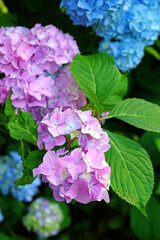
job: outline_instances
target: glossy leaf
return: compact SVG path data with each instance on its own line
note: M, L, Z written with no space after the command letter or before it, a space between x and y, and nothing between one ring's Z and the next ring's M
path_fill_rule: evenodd
M75 80L79 86L82 90L87 96L98 113L108 110L108 100L107 98L114 92L117 85L118 84L119 72L116 66L113 58L111 55L103 53L97 53L97 54L85 56L80 55L76 55L74 58L73 62L70 67L70 68Z
M124 100L115 106L110 113L109 118L110 118L114 117L124 121L138 128L144 129L144 130L156 132L160 132L160 106L144 100L135 98L132 98Z
M109 135L111 147L109 151L105 154L111 168L111 186L113 189L120 197L136 207L145 214L145 207L151 195L153 188L154 181L153 170L152 164L148 155L146 151L137 143L130 139L123 136L118 135L111 132L107 131L108 135Z
M27 112L21 112L19 108L18 115L16 117L14 122L12 121L8 123L8 127L10 132L11 137L17 140L24 140L28 142L35 143L36 145L37 139L37 125L33 118L31 114Z

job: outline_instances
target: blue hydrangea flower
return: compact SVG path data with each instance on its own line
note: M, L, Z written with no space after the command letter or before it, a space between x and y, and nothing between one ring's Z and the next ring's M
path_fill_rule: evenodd
M23 223L27 230L31 231L32 230L42 239L47 237L57 235L60 229L60 226L64 218L63 213L61 209L57 203L53 203L41 197L32 202L28 209L28 213L23 219Z
M114 11L112 12L119 10L120 8L124 8L132 1L130 0L61 0L61 2L60 7L64 7L66 12L66 14L70 15L70 17L72 20L74 25L83 25L87 27L92 26L102 20L103 22L103 19L107 11Z
M38 187L41 183L40 176L38 176L33 182L33 183L26 185L22 186L18 186L16 191L15 187L12 187L11 190L12 196L16 198L20 201L23 201L28 202L32 201L33 197L37 192L38 191Z
M2 222L4 218L2 213L0 208L0 222Z
M138 38L144 39L148 41L148 44L153 44L153 43L157 38L160 32L160 1L159 4L157 7L153 7L151 4L147 5L143 4L138 1L137 2L137 3L131 6L131 7L128 12L128 25L130 30L130 34L137 38L138 41Z
M101 0L97 1L79 0L61 0L61 6L65 7L66 13L70 15L70 17L75 25L82 24L80 25L91 26L95 29L96 34L104 38L100 43L99 50L105 52L109 53L115 57L116 63L119 68L123 71L127 71L131 69L136 67L140 62L144 54L144 47L147 45L152 45L158 37L160 33L160 0L125 0L127 1L119 0Z
M12 151L9 156L0 156L0 190L2 194L6 195L10 193L16 198L20 201L25 201L27 202L32 201L33 196L37 193L38 189L38 187L41 183L40 178L36 178L31 184L23 186L18 186L17 191L15 188L15 180L16 180L22 176L22 163L20 155L19 156L17 152Z
M103 0L62 0L61 3L60 7L64 7L66 11L66 14L70 15L70 17L72 20L74 25L83 25L89 27L87 26L92 26L93 23L97 23L98 20L103 18L103 13L101 10L101 8L105 8L105 5L103 4Z
M144 52L145 42L141 41L138 42L137 40L128 36L129 37L126 37L122 40L120 41L112 42L104 40L101 41L98 50L101 52L106 52L110 54L115 58L115 62L118 67L119 68L124 72L125 72L136 67L140 62L143 56L144 56Z

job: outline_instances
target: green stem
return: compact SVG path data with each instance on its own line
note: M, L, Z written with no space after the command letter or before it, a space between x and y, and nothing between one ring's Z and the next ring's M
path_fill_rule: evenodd
M116 117L112 115L108 116L107 116L103 118L99 118L99 121L104 120L110 119Z
M22 157L22 161L26 160L25 159L24 154L24 145L23 140L20 140L21 144Z

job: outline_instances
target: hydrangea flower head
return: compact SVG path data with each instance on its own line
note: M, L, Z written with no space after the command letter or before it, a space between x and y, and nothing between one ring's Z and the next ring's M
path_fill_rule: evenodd
M1 33L0 41L1 45L0 50L1 61L0 62L1 72L5 73L6 76L14 77L17 74L23 78L25 78L26 73L32 76L36 76L37 74L46 73L48 72L52 74L57 71L58 67L60 67L64 64L71 63L73 58L75 54L79 53L79 51L76 43L73 39L69 34L65 34L54 26L50 25L44 27L37 23L32 29L28 29L24 27L11 27L1 28L0 35Z
M104 16L104 12L105 12L109 9L117 10L118 9L126 3L124 2L128 2L129 0L128 1L120 0L108 1L110 0L88 0L90 1L84 0L71 0L73 1L65 0L61 0L61 4L60 7L64 7L67 14L71 16L70 17L75 25L79 25L92 26L102 20L103 20Z
M32 201L33 196L37 193L38 189L38 187L41 183L40 179L39 177L34 180L31 184L17 187L17 191L15 188L15 180L16 180L21 177L22 173L22 163L20 155L19 156L17 152L12 151L11 153L10 151L10 156L0 156L0 190L2 194L6 195L10 193L16 198L20 201L25 201L27 202Z
M31 113L36 121L40 121L47 113L52 112L54 108L63 106L64 109L68 107L80 109L82 106L86 105L86 97L75 82L69 68L70 63L72 63L73 58L79 51L76 41L67 33L65 34L54 26L50 25L44 27L37 23L31 30L23 27L14 27L0 28L0 73L5 74L4 78L0 79L0 103L4 103L12 88L12 94L11 98L13 106L17 109L20 107L22 111L27 111ZM63 67L64 63L68 65Z
M160 33L160 24L158 24L160 21L160 0L154 0L150 1L146 0L135 0L133 1L129 0L125 1L121 0L110 0L92 1L91 5L87 0L71 0L73 1L65 0L61 0L61 6L65 7L67 13L73 21L74 24L79 25L92 26L95 30L96 34L104 38L100 43L99 50L104 52L109 53L115 58L116 64L123 72L127 71L136 67L140 62L144 54L144 47L147 45L152 45L158 37ZM139 50L138 51L137 46L140 42Z
M101 52L106 52L112 55L115 59L116 65L124 72L129 71L127 70L132 69L134 68L139 64L141 60L144 55L144 48L147 42L141 41L138 42L135 38L128 36L122 40L113 42L109 42L105 40L105 39L100 42L98 51L99 50Z
M31 230L35 232L41 239L48 237L57 235L60 229L60 226L63 220L63 213L61 209L57 203L52 203L45 199L41 197L35 200L30 204L27 215L23 218L23 223L27 230L31 231Z
M53 113L46 115L42 120L38 128L38 145L41 150L44 143L46 149L49 150L44 156L43 161L38 168L33 169L33 175L36 176L42 173L42 180L49 183L50 188L52 189L54 198L58 201L66 201L68 204L72 199L85 204L91 201L100 201L103 199L107 202L109 202L109 197L108 193L110 182L110 168L105 160L104 152L105 152L110 148L108 135L102 129L97 119L91 116L91 111L86 111L67 109L63 111L60 109L56 109ZM51 151L55 146L59 146L58 140L63 136L64 142L68 142L67 146L72 142L76 140L78 141L75 149L66 148L67 151ZM49 139L54 138L53 144L48 145Z

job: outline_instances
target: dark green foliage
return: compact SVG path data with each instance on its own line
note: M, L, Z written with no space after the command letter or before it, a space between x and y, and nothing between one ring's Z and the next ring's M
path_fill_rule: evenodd
M37 168L41 163L43 159L43 157L45 153L45 151L35 150L36 151L32 151L24 161L23 163L24 167L27 167L32 170L35 168Z
M20 108L18 111L18 114L14 120L14 121L15 122L11 121L8 123L8 127L10 134L11 137L17 140L24 140L28 142L35 143L36 145L37 139L37 125L33 118L31 114L27 112L21 112Z
M17 186L21 185L21 186L32 183L34 180L33 173L32 175L32 170L28 169L30 168L24 167L23 170L23 174L19 179L15 181L15 188L17 188Z
M17 23L18 22L17 19L16 15L8 13L6 14L0 12L0 27L3 26L4 27L8 27L15 26Z
M115 65L114 60L112 56L104 53L98 53L96 54L87 56L77 55L75 56L70 68L75 80L84 93L86 94L90 101L93 106L93 109L98 112L98 114L105 111L110 110L109 104L108 103L108 99L113 96L113 100L109 101L111 106L117 103L117 99L124 96L126 90L127 80L125 77L123 78ZM122 91L121 84L123 84L123 89ZM117 89L118 86L121 89Z
M12 93L10 93L5 103L5 115L8 117L13 117L14 119L15 115L15 110L12 104L11 97Z
M131 226L136 236L140 238L140 239L151 240L149 239L158 240L160 237L160 204L158 200L154 197L152 197L148 203L146 209L147 214L148 216L147 218L142 215L134 208L131 209Z
M153 168L149 157L145 150L137 143L130 139L123 136L117 135L108 131L107 132L110 138L110 142L111 146L110 150L105 154L109 164L111 167L111 185L113 189L121 198L126 200L126 201L135 206L146 216L145 207L148 201L152 193L154 183Z

